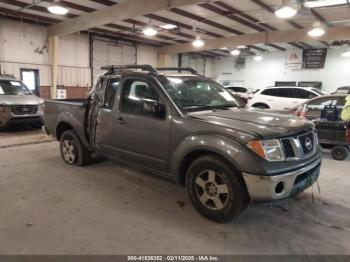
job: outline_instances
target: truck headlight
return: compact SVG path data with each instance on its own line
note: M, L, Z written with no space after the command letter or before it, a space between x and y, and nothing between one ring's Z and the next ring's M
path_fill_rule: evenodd
M279 140L275 139L271 140L254 140L250 141L247 145L250 149L260 156L269 161L281 161L285 160L284 152L281 144Z
M5 112L6 112L7 108L6 106L2 105L0 105L0 113Z

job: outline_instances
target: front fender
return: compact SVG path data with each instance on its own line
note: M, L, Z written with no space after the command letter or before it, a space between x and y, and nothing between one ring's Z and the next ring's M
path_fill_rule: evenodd
M180 181L183 174L181 174L181 166L185 158L190 154L194 152L200 152L200 151L213 153L219 155L224 158L228 161L240 172L244 170L243 165L242 157L245 156L250 155L247 150L246 146L228 137L216 134L194 134L187 137L180 142L175 149L172 157L171 166L171 170L173 174L177 181Z

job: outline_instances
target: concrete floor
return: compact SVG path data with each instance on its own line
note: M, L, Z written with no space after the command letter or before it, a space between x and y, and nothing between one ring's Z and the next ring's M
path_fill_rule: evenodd
M81 168L68 166L61 161L57 142L45 142L48 138L38 131L29 131L26 143L12 133L0 133L0 254L350 254L350 161L336 162L325 155L320 180L321 196L314 187L316 202L316 209L322 224L315 222L311 194L311 189L295 198L272 204L254 204L237 220L227 224L217 224L203 218L192 208L184 188L177 186L166 180L150 175L107 161L101 161L90 166Z

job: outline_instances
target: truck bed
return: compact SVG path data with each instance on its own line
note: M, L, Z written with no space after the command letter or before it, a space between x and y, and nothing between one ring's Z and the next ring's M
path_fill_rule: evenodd
M60 123L70 124L82 139L86 137L85 132L85 119L86 107L87 99L65 99L63 100L45 100L44 120L44 124L46 129L49 134L53 136L58 138L60 134Z

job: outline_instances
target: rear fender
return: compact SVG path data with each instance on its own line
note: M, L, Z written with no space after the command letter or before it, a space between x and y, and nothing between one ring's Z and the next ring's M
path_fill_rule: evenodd
M91 151L93 150L90 145L86 138L85 131L84 122L80 121L82 120L78 118L71 112L66 111L60 113L57 118L57 124L56 131L60 124L65 123L71 126L75 132L76 132L84 146L89 150ZM57 134L54 135L57 137Z

